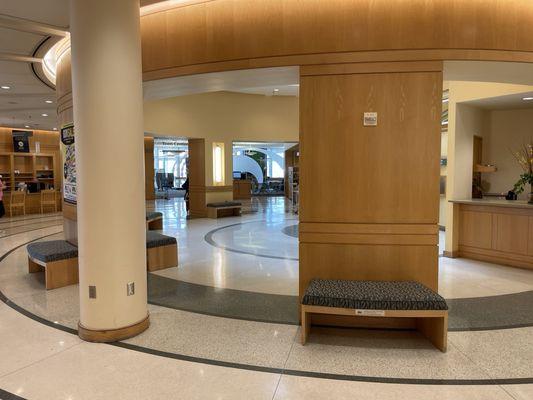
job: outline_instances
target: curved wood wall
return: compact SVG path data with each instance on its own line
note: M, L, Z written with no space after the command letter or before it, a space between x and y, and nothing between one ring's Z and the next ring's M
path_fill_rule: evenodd
M533 2L529 0L309 0L302 1L286 0L254 1L250 0L213 0L203 3L180 7L144 16L141 21L144 78L148 80L172 76L224 70L274 66L373 61L442 60L447 59L533 61Z

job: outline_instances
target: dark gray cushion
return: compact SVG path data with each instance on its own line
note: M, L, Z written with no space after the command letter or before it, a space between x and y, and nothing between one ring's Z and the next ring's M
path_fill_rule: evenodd
M163 217L163 213L159 212L146 212L146 220L153 220L158 218L162 218Z
M238 202L231 201L227 201L225 202L219 202L211 203L207 204L207 207L225 207L238 206L242 206L242 203Z
M147 231L147 238L146 240L147 248L152 248L169 245L176 244L177 242L175 237L168 236L152 231Z
M34 259L44 262L50 262L74 258L78 257L78 251L77 247L63 240L54 240L56 241L37 242L28 244L27 249L29 256Z
M422 284L411 281L365 281L331 280L313 279L310 283L302 300L302 304L309 305L357 309L390 310L448 310L446 302L441 296Z

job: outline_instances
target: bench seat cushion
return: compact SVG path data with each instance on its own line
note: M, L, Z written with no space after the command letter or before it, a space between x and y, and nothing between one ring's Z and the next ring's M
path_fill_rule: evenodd
M225 202L219 202L211 203L207 204L207 207L216 207L214 208L223 207L229 207L242 206L242 203L238 202L231 201L227 201Z
M177 244L176 238L174 237L168 236L152 231L148 231L146 232L147 236L146 243L147 244L147 248L153 248L157 247Z
M448 310L445 299L421 283L410 281L365 281L331 280L313 279L310 283L301 303L307 305L357 309L390 310Z
M53 240L55 241L37 242L28 244L27 249L29 256L34 259L45 263L73 258L78 258L78 251L77 247L63 240Z
M147 212L146 215L146 220L153 220L158 218L162 218L163 217L163 213L159 212Z

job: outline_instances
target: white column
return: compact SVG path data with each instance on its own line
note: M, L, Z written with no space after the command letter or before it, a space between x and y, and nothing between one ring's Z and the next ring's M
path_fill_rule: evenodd
M143 123L142 82L139 0L71 0L72 73L77 173L77 202L80 286L80 336L86 340L109 341L133 335L148 327L145 225ZM135 293L128 296L127 283L135 283ZM96 298L89 298L89 286L96 287Z

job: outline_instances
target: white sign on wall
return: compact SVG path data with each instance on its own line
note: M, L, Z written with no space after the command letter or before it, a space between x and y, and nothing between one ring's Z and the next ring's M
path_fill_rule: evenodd
M377 126L378 124L378 113L376 112L365 112L364 115L364 126Z

